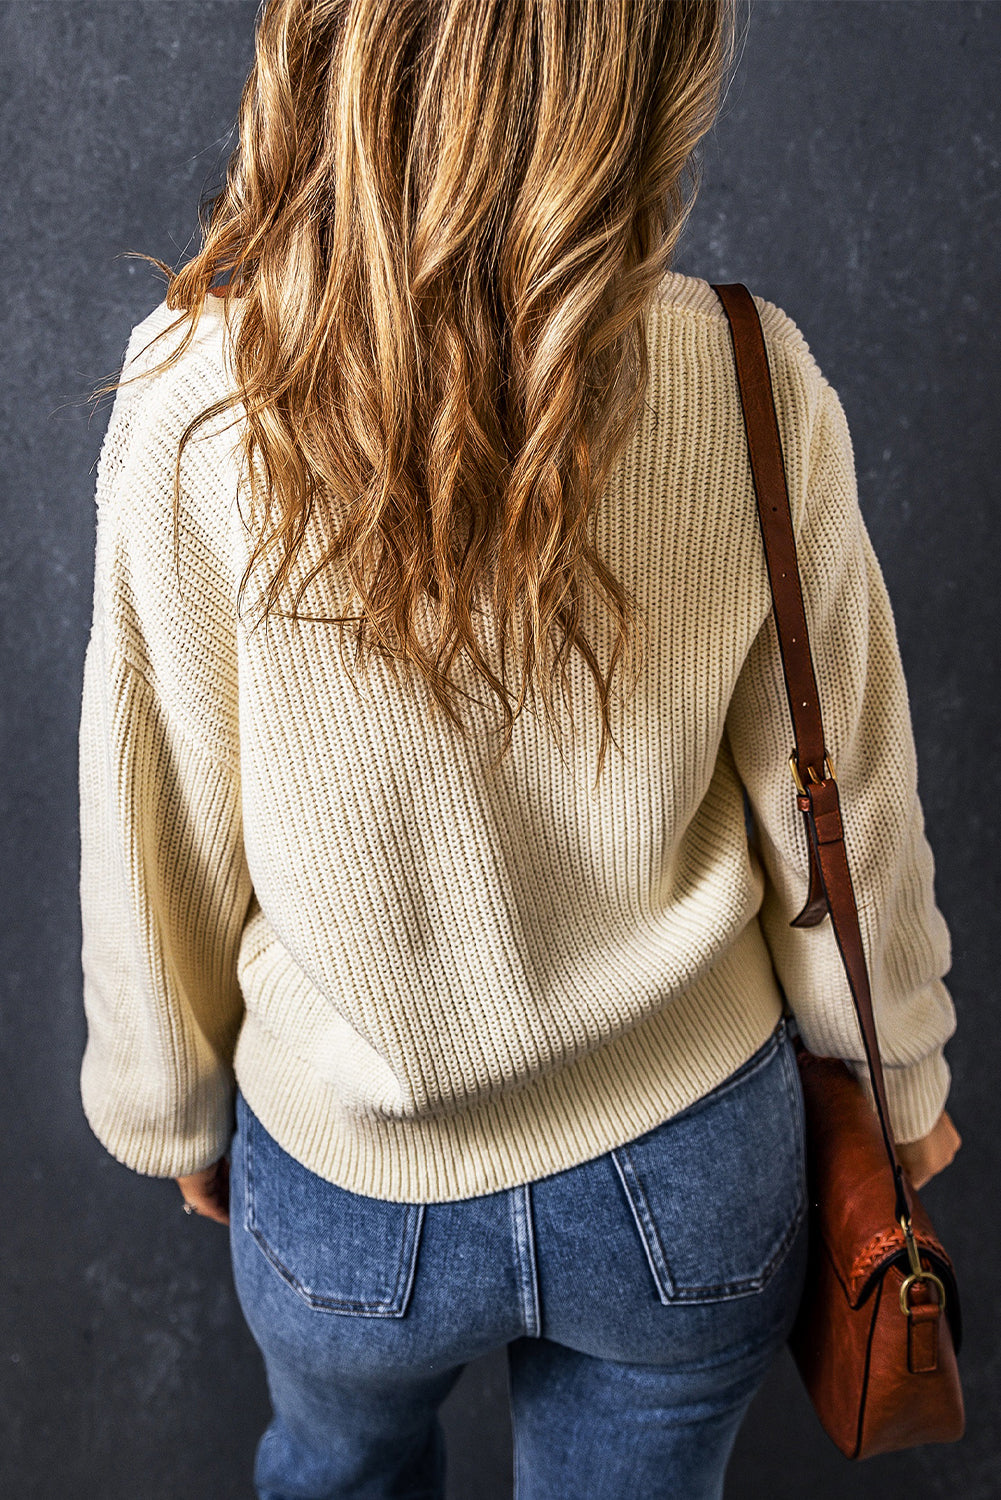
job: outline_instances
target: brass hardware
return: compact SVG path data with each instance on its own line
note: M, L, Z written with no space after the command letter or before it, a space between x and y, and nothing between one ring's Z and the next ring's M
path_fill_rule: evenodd
M901 1216L898 1220L904 1232L911 1271L901 1285L899 1297L902 1312L908 1314L910 1310L907 1301L907 1292L911 1284L916 1281L929 1281L937 1285L940 1310L944 1311L946 1297L944 1285L938 1276L922 1267L910 1219Z
M790 767L798 792L802 795L806 793L806 788L799 773L795 747L789 761ZM835 769L833 761L829 753L825 751L824 763L828 779L836 781ZM816 783L820 782L820 778L813 767L809 765L807 769L811 780Z

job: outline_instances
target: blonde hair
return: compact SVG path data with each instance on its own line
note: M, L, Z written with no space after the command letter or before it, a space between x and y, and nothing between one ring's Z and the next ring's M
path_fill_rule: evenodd
M188 424L178 447L174 487L175 547L181 450L201 423L239 403L256 538L237 601L258 561L275 554L263 615L276 611L313 512L339 521L319 559L298 584L289 618L356 626L357 655L415 667L458 728L449 668L463 650L501 702L506 724L503 755L535 674L545 683L547 715L558 670L566 700L568 655L576 647L595 679L602 716L599 776L609 732L608 688L636 620L635 603L598 555L593 532L596 505L643 403L649 372L644 320L694 202L702 172L694 150L714 122L738 42L734 0L266 0L257 17L254 62L239 105L239 134L220 192L198 209L203 248L178 271L145 254L169 278L164 301L190 323L182 343L155 370L176 361L193 336L203 300L219 273L228 273L226 315L239 298L232 353L236 389ZM297 606L318 571L344 566L361 614L303 616ZM590 579L619 621L607 679L581 627L582 590ZM472 623L479 591L490 582L501 650L499 676L483 654ZM505 669L508 633L521 627L523 682L513 714ZM436 639L422 642L416 621L425 604L434 604Z

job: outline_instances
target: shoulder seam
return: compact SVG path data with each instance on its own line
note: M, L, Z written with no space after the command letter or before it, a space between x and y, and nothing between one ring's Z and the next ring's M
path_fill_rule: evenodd
M190 729L186 722L174 716L171 720L172 727L196 749L200 755L218 769L231 777L239 778L241 771L239 759L226 757L211 748ZM161 691L155 680L138 665L117 641L109 641L108 646L108 657L121 663L147 694L162 704Z
M673 315L697 318L714 323L725 323L727 318L721 305L718 314L704 308L700 308L664 301L658 301L658 306L665 312ZM794 324L793 328L767 331L766 336L770 341L787 343L801 348L807 341Z

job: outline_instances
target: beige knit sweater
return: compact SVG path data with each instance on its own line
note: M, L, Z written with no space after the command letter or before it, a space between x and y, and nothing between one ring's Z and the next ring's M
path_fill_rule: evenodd
M654 1127L713 1088L762 1044L788 1002L807 1046L862 1066L863 1046L829 917L812 929L791 928L808 890L807 839L788 765L792 736L725 315L706 281L669 272L650 316L651 383L641 420L603 498L597 537L607 562L638 601L649 647L634 696L612 695L613 745L593 791L600 728L591 676L574 656L576 741L557 746L540 709L517 720L512 752L494 769L498 716L481 684L476 733L464 742L416 685L404 689L379 662L357 694L337 650L334 627L273 620L267 637L236 618L235 591L249 554L235 429L217 417L184 452L179 580L174 568L171 492L174 457L184 425L228 388L223 303L208 297L193 344L174 368L117 394L98 465L94 616L84 669L80 742L82 961L88 1037L80 1081L86 1120L112 1156L154 1177L192 1174L228 1151L236 1084L276 1140L320 1177L376 1198L430 1202L481 1195L573 1166ZM933 893L933 856L923 831L909 703L887 589L858 505L852 445L842 406L788 315L757 297L768 347L828 747L837 769L895 1133L904 1142L926 1133L944 1107L951 1079L942 1048L956 1026L949 991L950 935ZM149 338L177 316L161 304L132 331L125 374L163 357L169 338L142 357ZM606 671L614 629L596 602L584 624ZM305 594L304 612L337 611L329 580ZM749 845L742 789L746 787L760 845ZM295 576L317 555L311 532Z

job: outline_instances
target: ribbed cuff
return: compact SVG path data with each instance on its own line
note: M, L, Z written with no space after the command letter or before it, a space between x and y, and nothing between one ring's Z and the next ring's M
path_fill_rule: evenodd
M916 1063L905 1066L895 1066L883 1062L883 1071L890 1116L890 1126L896 1143L905 1144L920 1139L933 1128L944 1108L951 1084L951 1071L942 1046ZM867 1065L863 1062L849 1061L848 1066L862 1084L871 1103L875 1103Z
M220 1068L215 1074L198 1076L188 1094L170 1104L162 1098L153 1098L149 1087L143 1088L141 1076L132 1077L110 1071L97 1046L87 1043L80 1073L80 1097L87 1123L101 1144L119 1163L140 1174L160 1178L187 1176L209 1167L228 1152L235 1125L235 1077L230 1069Z

